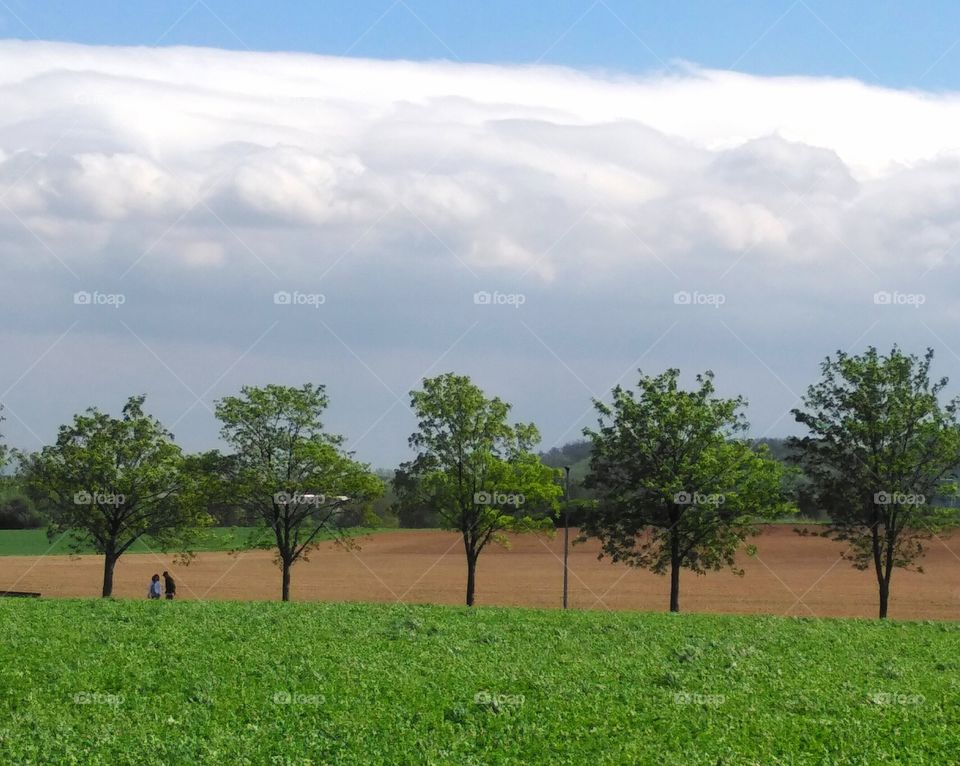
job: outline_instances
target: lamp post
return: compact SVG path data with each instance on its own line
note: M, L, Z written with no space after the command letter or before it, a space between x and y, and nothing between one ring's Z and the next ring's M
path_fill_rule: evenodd
M565 465L564 508L564 547L563 564L564 568L563 575L563 608L568 609L568 569L569 547L569 489L570 467Z

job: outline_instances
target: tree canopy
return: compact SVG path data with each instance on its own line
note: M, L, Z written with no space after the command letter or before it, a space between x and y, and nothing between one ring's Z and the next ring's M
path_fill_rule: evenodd
M227 396L216 403L216 414L222 425L221 435L234 451L226 463L229 495L254 518L259 520L266 533L254 539L254 544L265 544L270 539L276 550L282 576L281 594L284 601L290 598L291 567L299 560L307 560L310 552L321 542L324 530L338 532L345 508L369 502L383 493L383 484L367 465L354 460L352 454L343 450L343 437L326 432L321 418L329 403L323 385L306 384L298 388L285 386L243 387L239 396Z
M532 450L541 438L534 424L508 423L510 405L496 397L490 398L467 377L448 373L423 380L423 389L411 392L411 404L418 421L417 430L408 441L417 454L413 460L402 465L395 478L395 488L402 502L418 504L434 511L444 527L460 531L467 562L466 605L473 606L475 598L477 561L485 546L492 541L505 544L505 533L553 528L551 516L562 493L559 483L559 472L544 465Z
M930 348L922 358L905 354L896 346L885 356L872 347L859 356L841 352L821 363L821 380L807 389L802 408L792 411L797 421L808 429L808 435L790 440L800 463L812 479L819 504L829 512L830 522L824 534L849 545L845 555L858 570L873 568L878 584L880 618L887 617L892 573L895 568L912 568L922 571L919 562L924 553L924 542L953 515L946 502L957 495L957 467L960 462L960 427L957 420L959 397L940 403L948 379L930 380L930 368L935 354Z
M744 439L736 437L748 428L741 410L746 404L741 397L726 399L715 396L712 372L697 376L697 388L688 392L679 387L679 370L673 368L658 376L640 376L637 393L617 385L610 404L595 400L599 428L584 430L594 445L586 484L597 491L597 502L586 516L581 535L601 540L601 555L661 574L670 573L670 611L679 611L680 572L683 567L700 574L725 567L735 568L735 553L748 537L758 532L757 522L785 515L792 509L784 496L784 466L770 458L763 447L755 449Z
M49 536L68 535L75 551L89 545L104 556L103 597L112 595L114 566L121 555L146 535L159 550L188 547L196 532L211 521L200 504L196 502L184 463L183 454L161 422L144 412L145 396L133 396L127 401L118 419L93 407L75 416L72 423L60 427L56 443L44 447L40 452L23 456L21 468L28 493L49 518Z

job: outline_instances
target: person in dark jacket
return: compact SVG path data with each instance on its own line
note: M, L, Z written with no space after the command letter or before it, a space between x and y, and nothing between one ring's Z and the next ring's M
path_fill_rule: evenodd
M175 582L171 575L165 570L163 574L165 594L167 600L173 600L175 596L176 588Z

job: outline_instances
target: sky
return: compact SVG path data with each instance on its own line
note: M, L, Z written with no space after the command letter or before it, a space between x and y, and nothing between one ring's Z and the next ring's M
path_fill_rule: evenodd
M285 0L170 0L159 2L121 0L1 0L0 33L6 37L66 41L97 45L184 45L260 51L293 51L392 59L440 59L494 63L541 63L636 73L689 60L707 68L732 69L765 75L799 74L855 77L878 85L943 90L958 86L960 5L949 1L871 0L681 0L677 2L638 2L634 0L485 0L482 4L447 0L367 0L300 2Z
M723 395L746 395L753 437L796 433L791 414L828 353L897 344L912 352L936 348L935 372L960 379L955 291L960 233L960 32L960 7L948 3L689 2L646 4L593 0L545 3L335 2L0 2L0 390L6 443L29 450L54 440L57 427L90 405L117 413L128 395L147 393L147 405L190 451L219 446L213 402L248 385L326 383L331 402L326 421L364 461L386 468L409 456L406 439L415 427L407 393L425 376L456 370L514 405L514 418L539 424L545 449L575 439L593 420L591 401L645 373L679 366L687 380L710 368Z

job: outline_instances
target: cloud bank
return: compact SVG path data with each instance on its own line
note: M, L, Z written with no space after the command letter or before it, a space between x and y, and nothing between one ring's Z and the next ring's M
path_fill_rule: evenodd
M470 372L541 424L548 442L576 436L590 400L637 366L717 370L722 387L750 395L755 432L789 430L787 412L828 351L868 343L937 346L946 372L958 361L949 347L960 223L960 96L884 89L849 80L759 77L696 68L638 78L557 68L378 61L186 48L101 48L49 43L0 42L0 295L7 360L0 386L13 417L5 430L23 446L34 446L75 410L94 402L115 409L124 395L145 389L191 446L211 446L216 428L204 407L242 383L278 379L328 381L337 411L331 423L355 440L360 454L383 464L401 456L410 424L403 398L421 374L455 368ZM122 304L75 305L76 291L126 296ZM273 303L276 292L323 295L323 302ZM476 292L524 296L524 302L474 303Z

